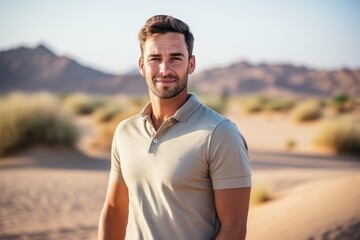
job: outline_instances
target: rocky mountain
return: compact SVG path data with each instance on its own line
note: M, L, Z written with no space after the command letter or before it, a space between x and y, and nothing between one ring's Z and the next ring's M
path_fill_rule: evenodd
M329 96L340 93L345 93L354 96L360 96L360 68L353 70L345 69L332 70L334 71L312 69L290 65L274 65L266 64L254 65L244 62L239 62L227 67L212 69L202 72L195 76L192 83L194 88L199 90L202 94L217 94L226 91L231 95L235 95L239 94L243 95L256 93L266 95L285 95L306 96Z
M354 69L322 70L284 64L280 65L264 64L254 65L244 62L239 62L226 67L210 69L191 76L190 81L191 88L202 94L213 95L219 95L225 91L231 95L264 94L264 95L329 96L338 93L346 93L353 96L360 96L360 69ZM143 77L136 73L132 73L121 75L112 75L84 66L69 58L56 55L43 45L32 48L22 47L15 49L0 52L0 94L15 90L28 91L37 91L44 90L54 92L84 92L102 94L147 94L147 89Z
M0 52L0 92L4 93L15 90L28 91L37 91L44 90L54 92L75 92L79 91L83 92L103 94L127 93L134 94L142 94L146 92L146 87L141 76L134 74L122 75L118 76L105 73L82 65L73 60L66 57L60 57L56 55L43 45L40 45L32 49L23 47L6 51Z

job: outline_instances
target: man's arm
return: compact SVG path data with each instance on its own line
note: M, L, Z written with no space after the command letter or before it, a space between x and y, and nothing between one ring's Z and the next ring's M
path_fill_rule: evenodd
M124 182L120 183L110 179L108 185L107 193L105 202L102 211L99 222L98 240L119 240L125 238L126 229L128 217L128 191L126 186Z
M249 201L251 189L250 186L246 188L223 189L214 191L215 199L216 210L220 220L221 224L221 228L216 240L234 239L235 240L244 240L246 237L246 232L247 220L249 205Z

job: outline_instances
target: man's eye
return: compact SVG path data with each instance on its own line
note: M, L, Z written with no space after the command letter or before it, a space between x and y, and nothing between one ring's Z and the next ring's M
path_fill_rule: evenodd
M173 57L172 60L179 61L183 60L182 59L181 57Z
M160 58L150 58L149 61L152 62L156 61L160 61Z

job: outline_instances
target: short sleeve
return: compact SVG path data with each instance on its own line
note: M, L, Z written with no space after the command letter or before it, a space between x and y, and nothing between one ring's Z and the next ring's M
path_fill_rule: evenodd
M209 156L210 174L214 189L240 188L251 187L252 183L251 176L251 168L248 153L246 142L244 138L235 124L228 120L223 120L214 130L211 137L209 148Z
M110 179L114 181L120 182L124 181L123 178L121 170L120 157L118 149L119 149L117 139L118 139L120 134L119 129L119 127L117 127L114 134L111 149L111 164Z

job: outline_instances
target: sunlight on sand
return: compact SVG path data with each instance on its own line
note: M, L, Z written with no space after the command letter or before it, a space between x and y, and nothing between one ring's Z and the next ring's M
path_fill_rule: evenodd
M279 114L267 115L243 115L238 108L232 108L226 115L235 122L245 136L250 147L250 154L253 158L253 166L254 184L263 183L269 187L270 200L262 204L255 205L250 208L248 226L248 240L295 239L340 239L336 236L359 236L360 210L359 200L360 196L360 162L337 161L343 157L332 156L326 151L312 147L312 135L316 128L316 123L297 125L288 121L287 116ZM77 124L83 134L77 150L62 148L49 148L37 147L0 159L0 239L97 239L97 222L104 199L110 165L108 152L91 150L88 145L98 134L93 120L88 116L77 119ZM291 152L287 151L285 143L289 139L293 139L296 144Z

